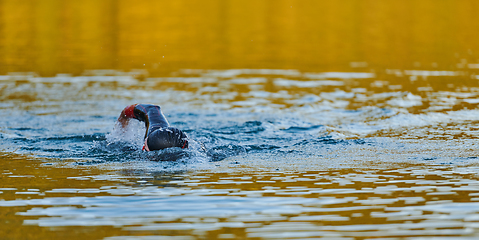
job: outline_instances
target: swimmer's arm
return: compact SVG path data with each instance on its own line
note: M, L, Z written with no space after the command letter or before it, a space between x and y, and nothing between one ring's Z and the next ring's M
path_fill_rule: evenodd
M123 109L117 121L119 122L122 128L126 128L129 122L129 119L134 118L135 118L134 112L134 108L135 108L137 104L132 105L128 106L124 109Z

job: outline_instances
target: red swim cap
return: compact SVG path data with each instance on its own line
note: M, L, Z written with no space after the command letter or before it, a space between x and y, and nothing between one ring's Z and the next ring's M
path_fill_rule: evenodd
M134 109L137 104L132 105L128 106L123 110L123 112L125 116L126 117L130 118L134 118Z

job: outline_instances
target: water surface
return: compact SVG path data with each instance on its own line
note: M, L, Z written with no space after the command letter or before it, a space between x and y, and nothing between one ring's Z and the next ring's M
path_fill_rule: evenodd
M60 236L91 237L109 239L126 239L130 236L162 236L166 239L222 239L235 238L290 239L323 237L340 239L378 237L400 238L437 236L474 237L477 233L477 177L476 134L477 110L464 104L475 104L475 90L459 93L455 91L434 91L414 92L392 90L379 93L374 91L377 81L375 74L362 72L339 72L305 73L296 70L235 69L231 70L183 70L175 77L137 79L128 75L118 76L59 76L51 78L25 75L2 76L2 106L8 117L1 118L2 158L2 175L1 202L4 225L1 231L13 238L22 238L26 231L38 233L33 238ZM116 115L133 100L140 102L160 103L171 124L185 130L194 141L189 150L171 149L149 153L141 151L144 126L135 121L125 133L115 127ZM439 101L446 98L455 98L448 104ZM467 106L456 110L460 104Z
M387 1L348 1L340 3L324 1L141 1L134 4L125 1L41 2L0 0L0 114L0 235L5 239L314 239L476 239L479 235L479 191L477 150L479 89L476 1ZM116 120L123 107L135 103L160 104L171 125L184 130L192 140L190 149L170 149L153 152L142 152L144 125L134 121L124 133L116 127Z

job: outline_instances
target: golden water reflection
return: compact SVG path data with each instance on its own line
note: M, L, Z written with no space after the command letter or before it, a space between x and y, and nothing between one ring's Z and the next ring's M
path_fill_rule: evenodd
M451 0L437 1L398 1L350 0L346 1L284 0L253 1L249 0L167 1L144 0L140 1L68 1L52 0L39 2L32 0L21 1L3 0L0 4L0 73L33 71L43 76L50 76L60 73L80 74L89 69L146 69L153 76L167 75L179 69L215 69L248 68L297 69L301 71L349 71L353 68L368 72L383 72L387 69L426 69L453 70L467 68L479 62L479 44L478 39L479 20L476 13L479 7L475 0L455 1Z
M234 239L277 239L327 237L364 239L370 237L441 236L469 237L478 236L477 225L479 221L477 167L425 166L417 164L399 164L385 168L380 165L363 168L335 168L307 171L262 171L242 169L240 165L232 172L220 167L212 171L151 172L124 168L107 170L101 165L92 168L85 166L74 167L71 163L63 162L31 160L27 157L2 153L1 162L2 169L0 195L1 234L12 239L27 237L31 239L42 239L61 236L73 239L95 238L122 239L118 236L142 236L165 235L196 239L220 239L227 236Z
M130 236L143 237L171 236L175 239L238 239L335 238L339 239L402 238L441 236L472 238L479 236L477 156L479 79L478 4L475 0L376 1L372 0L323 1L293 0L123 1L0 0L0 109L5 113L1 119L0 188L0 235L13 239L126 239ZM128 159L124 155L108 156L113 161L97 162L88 159L103 156L93 144L104 139L122 108L134 102L159 103L176 123L209 133L215 123L232 128L224 122L236 121L235 130L252 120L272 129L266 139L273 139L295 126L312 134L296 133L298 137L275 152L266 150L197 165L191 158L186 166ZM196 116L204 117L206 128L198 123ZM37 156L58 156L64 159L41 159ZM259 145L251 139L240 144Z

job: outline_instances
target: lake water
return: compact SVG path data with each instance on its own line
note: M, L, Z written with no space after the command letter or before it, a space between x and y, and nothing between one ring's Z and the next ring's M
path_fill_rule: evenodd
M141 1L133 3L123 1L41 2L0 1L0 118L0 235L2 239L309 239L475 239L479 237L479 161L477 154L479 127L479 79L478 4L474 1L347 1L343 2L317 1ZM192 140L190 149L170 149L152 152L141 152L145 128L140 122L132 122L126 132L117 130L116 119L123 108L134 103L160 104L170 124L185 131Z

